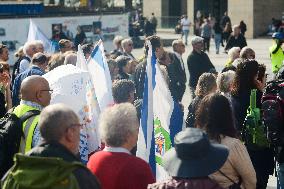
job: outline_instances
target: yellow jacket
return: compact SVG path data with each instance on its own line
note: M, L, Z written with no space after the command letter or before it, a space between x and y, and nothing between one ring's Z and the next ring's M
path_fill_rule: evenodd
M33 134L36 127L39 119L39 115L35 115L37 116L33 116L23 123L23 130L25 138L22 138L21 141L20 146L20 150L18 150L22 153L25 153L31 149L32 148L32 144ZM27 112L31 110L36 110L36 108L23 104L21 104L15 108L13 112L17 117L21 117L22 116Z

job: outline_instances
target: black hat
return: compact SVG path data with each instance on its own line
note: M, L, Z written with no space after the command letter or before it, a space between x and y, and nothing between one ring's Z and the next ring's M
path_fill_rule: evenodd
M180 132L175 136L174 143L175 147L171 149L164 155L163 162L164 167L170 175L174 177L189 178L203 177L211 174L220 169L227 159L229 152L227 148L223 145L219 144L211 144L206 134L202 130L195 128L186 128L185 130Z

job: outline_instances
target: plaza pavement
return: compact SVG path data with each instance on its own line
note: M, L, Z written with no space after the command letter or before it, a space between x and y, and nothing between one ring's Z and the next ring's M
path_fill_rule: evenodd
M256 55L256 60L260 63L262 63L266 65L267 73L269 74L268 76L268 80L272 77L271 66L268 49L272 42L271 39L267 38L260 38L258 39L249 39L247 40L248 46L252 48L255 51ZM215 51L215 44L213 39L211 39L210 47L210 51L208 54L217 71L220 72L224 66L227 59L227 54L223 53L223 47L221 47L220 54L216 54ZM192 99L189 90L188 85L188 81L189 75L187 65L187 58L191 51L192 51L192 47L189 43L184 54L183 53L183 58L185 65L186 72L187 78L187 86L182 102L183 106L184 104L185 115L186 117L188 110L187 112L187 108ZM159 36L163 39L179 39L181 35L170 33L172 32L158 32L157 36ZM269 180L268 189L276 189L276 178L272 175ZM133 51L133 55L137 58L138 58L143 55L143 49L134 49ZM172 47L165 47L166 50L171 51L172 51ZM192 37L193 36L189 36L189 42Z

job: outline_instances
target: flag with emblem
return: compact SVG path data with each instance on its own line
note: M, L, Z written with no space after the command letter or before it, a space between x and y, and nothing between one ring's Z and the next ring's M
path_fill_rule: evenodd
M163 156L172 146L174 137L178 132L182 130L183 120L183 114L178 103L174 102L160 68L160 64L157 62L155 53L151 46L150 42L148 41L149 50L148 53L144 88L143 103L141 112L141 116L137 148L137 156L143 159L149 163L157 180L162 180L167 178L169 176L163 167Z

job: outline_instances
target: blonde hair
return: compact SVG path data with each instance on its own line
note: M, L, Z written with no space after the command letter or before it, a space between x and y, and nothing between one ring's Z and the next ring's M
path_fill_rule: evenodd
M214 74L212 73L204 73L199 77L195 92L196 97L197 96L205 96L211 92L212 92L213 89L217 87L216 80L216 78Z

